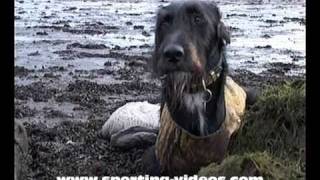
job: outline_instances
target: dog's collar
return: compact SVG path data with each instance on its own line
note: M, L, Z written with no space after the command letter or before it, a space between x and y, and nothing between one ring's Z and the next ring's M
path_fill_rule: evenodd
M207 76L202 79L202 83L200 84L194 84L192 85L192 89L193 91L197 91L202 89L206 90L208 86L209 86L215 83L220 76L221 74L222 69L219 65L219 67L213 69L209 71Z
M209 75L207 79L208 79L206 84L209 85L213 84L220 76L222 69L220 66L214 69L215 70L210 70L209 73Z
M222 65L223 61L223 56L220 56L219 61L214 65L212 69L208 71L207 75L204 77L203 77L201 85L197 84L192 85L192 91L199 91L201 87L202 88L206 91L207 91L208 87L215 83L220 76L223 69Z

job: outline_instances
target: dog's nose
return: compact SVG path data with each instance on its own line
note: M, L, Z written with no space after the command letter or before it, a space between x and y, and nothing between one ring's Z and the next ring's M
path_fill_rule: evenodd
M184 55L184 51L182 46L176 45L171 45L167 46L164 50L164 57L170 62L176 63L182 59Z

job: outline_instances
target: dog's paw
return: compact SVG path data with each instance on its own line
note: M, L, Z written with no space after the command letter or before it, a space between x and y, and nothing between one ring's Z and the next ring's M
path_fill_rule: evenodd
M112 135L110 141L111 146L119 148L123 150L132 149L130 148L139 147L147 147L152 145L155 143L157 136L157 130L139 126L135 126L127 129L122 130Z
M146 173L147 174L153 176L160 176L161 174L160 169L160 165L158 160L157 159L155 152L155 146L152 146L146 150L142 157L142 161L143 167Z

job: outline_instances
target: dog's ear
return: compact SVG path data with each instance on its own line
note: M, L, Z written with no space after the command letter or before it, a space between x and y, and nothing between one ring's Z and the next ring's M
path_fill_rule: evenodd
M227 28L222 21L220 21L217 27L217 34L219 38L221 38L224 45L230 44L230 32Z
M230 43L230 32L221 20L222 16L222 14L220 10L215 2L209 2L208 7L210 7L215 17L214 20L215 18L218 22L217 29L217 34L218 38L222 40L223 45L231 44Z

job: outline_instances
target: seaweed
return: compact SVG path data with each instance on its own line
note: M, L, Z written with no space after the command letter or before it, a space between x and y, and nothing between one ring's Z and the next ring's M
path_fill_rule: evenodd
M295 81L286 81L285 83L275 86L270 86L263 91L254 105L248 109L244 116L244 121L238 133L234 136L229 148L229 154L221 164L214 163L198 172L202 175L245 175L252 171L263 176L266 179L300 179L305 176L305 111L306 104L305 99L305 80L297 80ZM247 166L248 162L252 162L251 170Z

